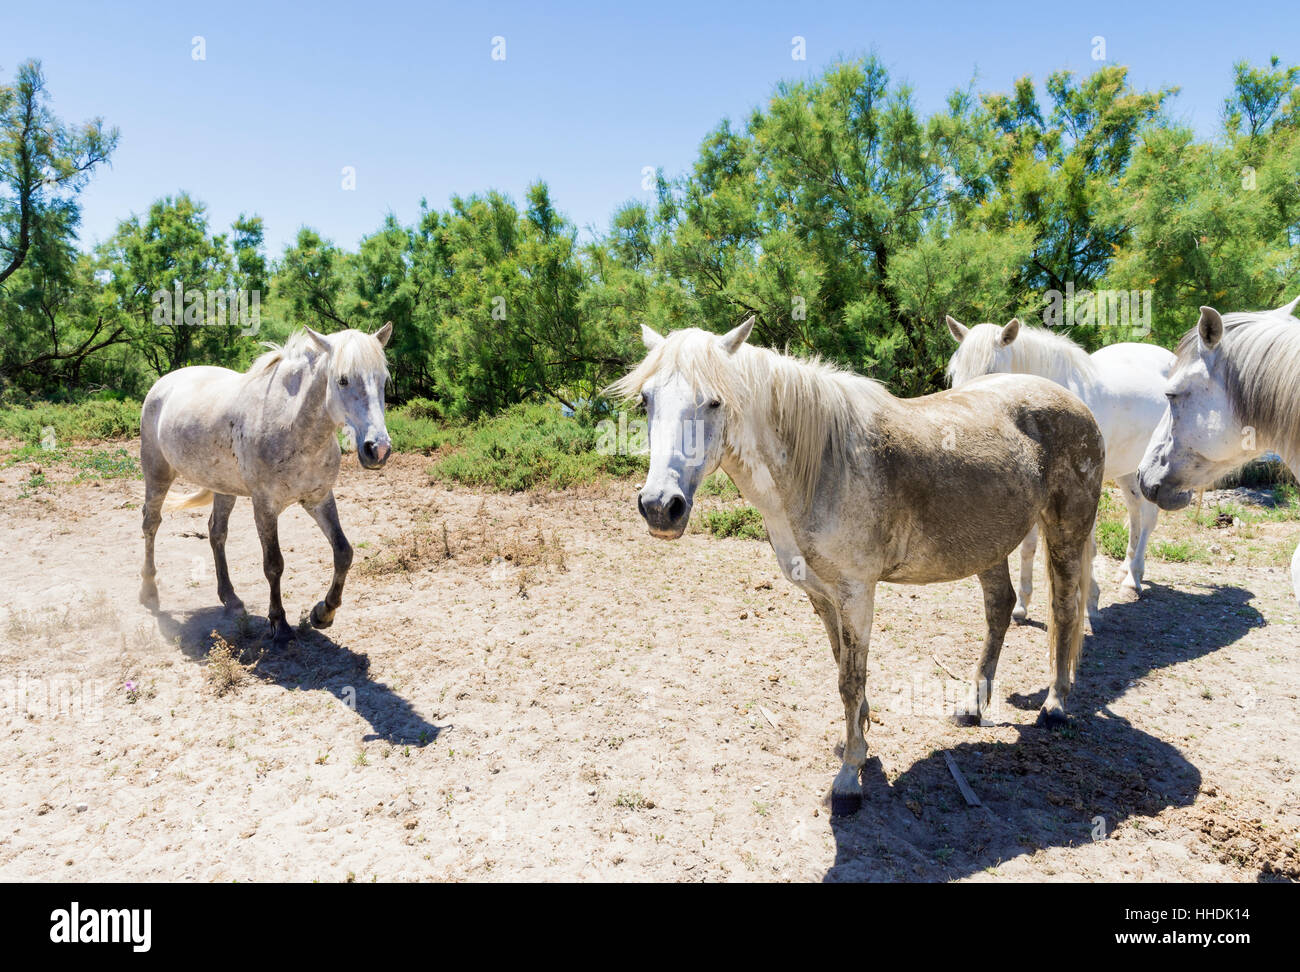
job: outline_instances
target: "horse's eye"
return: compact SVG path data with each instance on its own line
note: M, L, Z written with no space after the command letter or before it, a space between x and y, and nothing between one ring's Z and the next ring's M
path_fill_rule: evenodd
M709 404L709 409L715 409L719 408L721 404L720 400L714 399Z
M349 383L348 378L345 376L339 378L339 385L342 387L347 387Z

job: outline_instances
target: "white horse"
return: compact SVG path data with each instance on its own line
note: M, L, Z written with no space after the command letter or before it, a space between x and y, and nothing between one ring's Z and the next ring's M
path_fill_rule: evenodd
M1268 451L1279 455L1292 473L1300 477L1300 325L1294 314L1299 298L1273 311L1229 314L1223 317L1212 307L1202 306L1197 326L1186 334L1178 346L1177 364L1167 384L1167 409L1140 465L1139 478L1143 495L1167 511L1187 506L1194 489L1209 484ZM1300 602L1300 550L1299 546L1290 564L1295 595Z
M853 812L861 803L859 772L866 759L866 664L877 583L928 584L977 575L983 588L987 632L965 718L976 720L989 695L1015 597L1006 558L1037 521L1046 539L1052 595L1048 635L1052 679L1039 720L1050 726L1061 723L1083 637L1083 616L1091 566L1090 538L1102 482L1103 442L1095 421L1082 401L1047 380L1027 375L993 375L922 399L900 400L869 379L746 345L753 318L722 337L691 328L663 337L643 326L648 355L636 369L613 386L620 395L640 398L647 410L651 465L637 505L653 536L674 540L686 527L697 486L720 466L761 514L784 575L804 590L825 625L837 665L847 730L843 763L830 792L833 813Z
M168 510L213 504L209 527L220 601L231 612L244 609L230 582L225 553L228 520L237 496L250 496L263 552L264 572L270 586L269 618L275 642L282 645L293 636L281 601L280 582L284 564L278 541L277 520L282 511L297 501L317 522L334 549L334 578L324 600L313 607L309 619L316 628L329 627L340 602L353 551L340 526L333 490L342 459L337 432L346 425L354 435L359 462L370 470L383 466L392 450L384 419L384 389L388 374L384 348L391 334L391 323L372 335L351 329L325 336L306 328L256 360L247 373L206 366L183 367L158 379L144 400L141 421L141 463L145 481L143 516L145 551L140 602L154 611L158 606L153 543L169 488L179 475L203 488L165 503Z
M945 320L958 346L947 367L949 379L955 388L980 375L998 372L1036 374L1069 388L1090 407L1106 441L1105 477L1118 483L1129 512L1128 547L1119 574L1123 585L1140 594L1148 539L1158 519L1158 508L1143 498L1137 486L1137 469L1147 444L1165 409L1164 384L1175 359L1173 353L1154 344L1118 343L1104 347L1091 355L1066 336L1012 321L1003 327L986 323L969 328L949 316ZM1021 560L1017 601L1013 616L1020 621L1027 617L1032 588L1037 529L1030 532L1019 549ZM1090 613L1095 615L1099 591L1095 586L1090 594Z

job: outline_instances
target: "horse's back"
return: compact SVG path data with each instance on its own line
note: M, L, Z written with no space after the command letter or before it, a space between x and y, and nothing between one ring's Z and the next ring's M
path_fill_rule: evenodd
M146 394L141 413L141 457L146 466L162 462L190 480L221 492L243 495L247 493L233 455L230 431L232 413L238 403L243 375L225 368L210 366L191 366L176 370L160 377Z
M898 401L902 408L893 422L877 433L872 466L878 470L898 527L891 532L895 556L881 579L906 583L927 583L964 577L985 569L1010 553L1061 491L1084 498L1090 493L1095 510L1105 446L1089 409L1076 395L1052 381L1032 375L997 373L976 378L956 388L916 399Z
M1157 345L1135 342L1122 342L1102 347L1091 355L1093 362L1103 369L1118 368L1132 368L1157 374L1162 378L1167 378L1171 372L1176 357L1172 351Z

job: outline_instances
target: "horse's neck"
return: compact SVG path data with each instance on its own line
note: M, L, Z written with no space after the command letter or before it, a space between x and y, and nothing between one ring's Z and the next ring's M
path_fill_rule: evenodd
M337 433L337 426L329 416L325 407L328 390L329 371L327 362L300 359L280 362L269 371L249 377L245 393L271 402L276 414L267 417L277 424L290 429L301 448L306 449L332 441ZM277 390L278 394L266 395L267 387Z

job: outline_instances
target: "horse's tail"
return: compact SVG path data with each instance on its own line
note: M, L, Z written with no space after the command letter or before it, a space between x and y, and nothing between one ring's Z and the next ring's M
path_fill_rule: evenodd
M183 495L169 497L163 504L163 511L175 511L210 505L213 501L213 492L208 489L201 489L195 492Z
M1069 648L1068 661L1068 685L1072 685L1082 651L1088 615L1088 602L1092 583L1093 557L1096 549L1090 534L1084 541L1080 559L1077 588L1075 592L1076 608L1073 621L1065 636ZM1049 603L1054 603L1058 583L1057 570L1053 567L1054 543L1061 542L1056 535L1046 531L1048 539L1048 561ZM1048 643L1052 651L1057 643L1058 622L1055 609L1048 614Z

